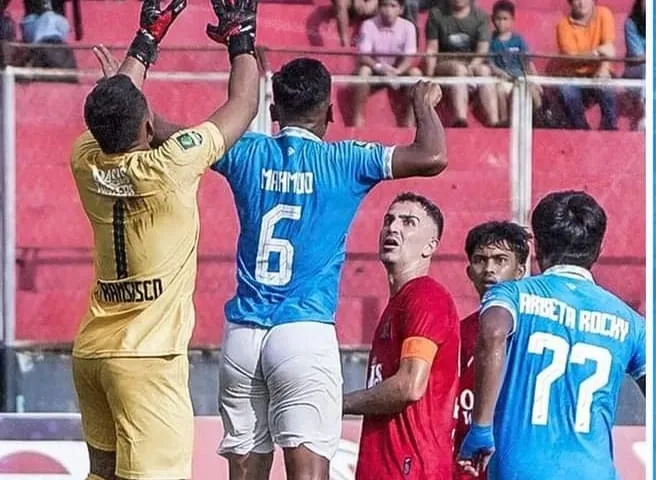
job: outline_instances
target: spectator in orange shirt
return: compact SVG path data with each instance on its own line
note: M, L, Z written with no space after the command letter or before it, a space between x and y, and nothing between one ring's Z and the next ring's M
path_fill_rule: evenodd
M603 58L613 58L615 54L615 28L613 15L607 7L597 6L594 0L568 0L571 8L569 15L561 19L557 26L557 38L560 54L575 56L597 56ZM590 129L586 119L584 102L591 98L600 104L602 115L601 130L617 130L617 110L615 93L610 89L601 87L585 88L567 85L560 89L566 113L573 129ZM613 72L610 61L598 61L582 60L580 61L568 61L563 64L562 75L569 76L611 78Z

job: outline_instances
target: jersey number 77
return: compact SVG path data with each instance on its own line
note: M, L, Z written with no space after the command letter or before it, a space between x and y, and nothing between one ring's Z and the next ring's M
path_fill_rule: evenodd
M612 356L609 350L605 348L581 342L570 345L566 339L550 333L536 332L530 336L528 346L528 353L543 355L546 349L553 352L552 362L537 375L535 383L534 400L532 411L532 425L546 425L549 417L549 409L551 388L553 383L565 374L568 362L573 364L584 365L589 359L597 363L594 373L579 384L577 399L574 430L579 433L589 433L590 429L592 404L594 393L608 384L612 361Z

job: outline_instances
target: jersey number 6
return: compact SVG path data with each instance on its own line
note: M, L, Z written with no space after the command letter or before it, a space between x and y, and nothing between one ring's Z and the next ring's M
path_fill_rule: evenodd
M278 222L285 219L298 221L301 217L301 206L283 204L279 204L267 212L262 218L256 261L255 276L256 280L262 284L274 286L284 286L291 280L294 249L291 243L287 240L273 237L275 227ZM275 253L278 254L278 259L279 267L277 271L270 271L270 256Z

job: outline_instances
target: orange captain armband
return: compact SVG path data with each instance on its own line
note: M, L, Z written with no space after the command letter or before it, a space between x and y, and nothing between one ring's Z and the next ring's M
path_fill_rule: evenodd
M414 337L408 337L403 341L401 353L401 359L408 358L419 358L425 360L431 365L439 347L431 340L425 337L416 336Z

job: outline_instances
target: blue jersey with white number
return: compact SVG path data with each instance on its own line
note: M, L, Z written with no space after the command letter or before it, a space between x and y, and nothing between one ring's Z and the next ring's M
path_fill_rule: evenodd
M626 373L637 379L646 374L645 320L622 301L596 284L587 270L572 266L556 266L535 277L494 285L483 298L482 312L494 306L502 307L511 313L514 323L513 333L509 339L505 376L494 418L494 434L497 449L489 468L490 480L536 480L570 478L578 480L609 480L618 478L613 462L612 430L620 388Z
M300 321L334 322L337 304L339 280L345 256L346 235L360 203L370 189L383 179L391 177L391 160L393 148L375 144L350 141L326 143L305 129L287 127L274 137L249 133L243 136L213 168L226 177L232 190L237 208L240 225L237 253L237 293L225 306L225 315L229 321L269 327L284 323Z

